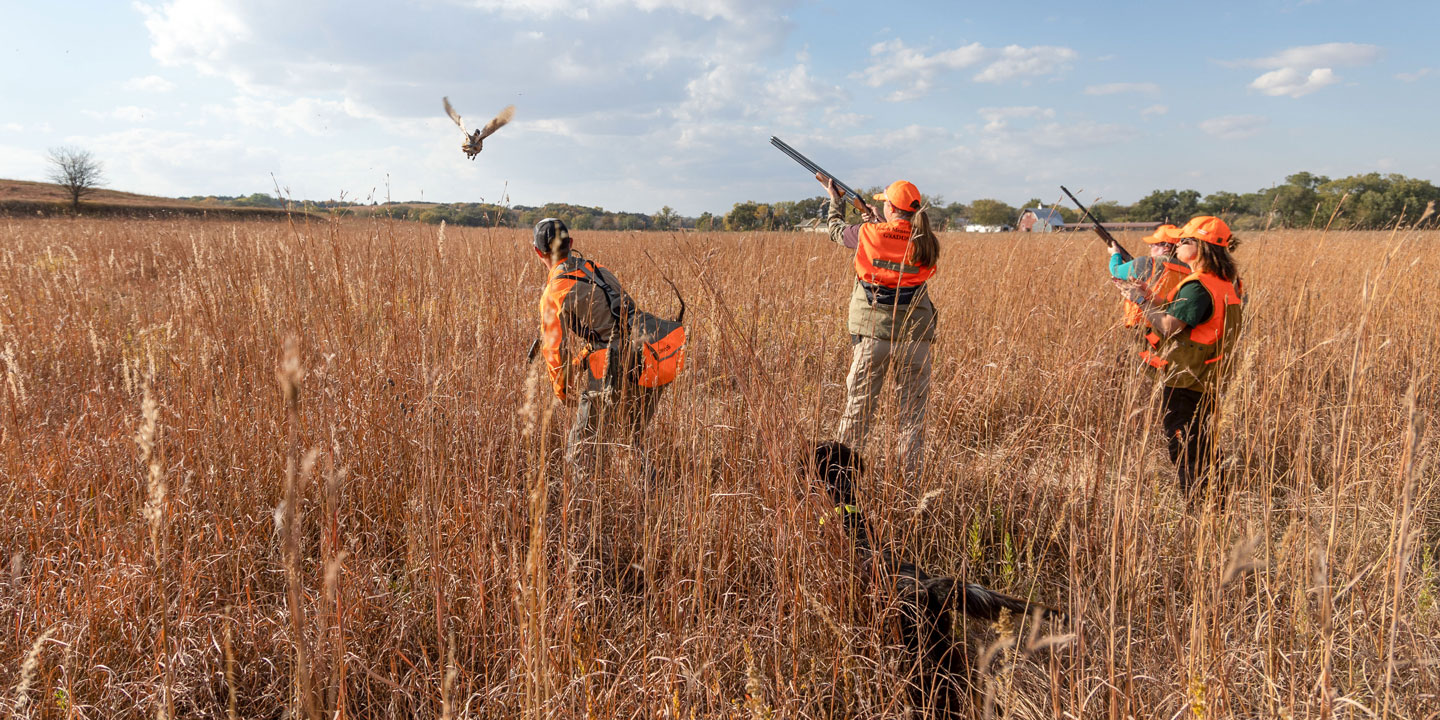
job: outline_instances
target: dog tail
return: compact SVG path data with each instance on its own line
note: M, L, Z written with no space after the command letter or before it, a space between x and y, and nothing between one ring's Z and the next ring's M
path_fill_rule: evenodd
M686 309L686 305L682 295L674 283L668 276L662 277L666 283L670 285L679 302L679 310L674 322L678 324L683 324Z
M977 584L967 583L964 587L964 597L962 601L961 609L966 615L980 619L991 620L998 618L1004 609L1023 616L1038 611L1043 619L1063 619L1064 613L1049 607L994 591Z

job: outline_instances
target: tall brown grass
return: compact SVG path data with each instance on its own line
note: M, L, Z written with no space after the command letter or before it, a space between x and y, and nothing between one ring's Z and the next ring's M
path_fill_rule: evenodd
M642 250L678 282L690 305L688 368L666 395L653 427L654 481L619 450L593 482L574 483L560 458L569 417L525 364L542 274L523 232L353 221L332 224L0 219L0 513L0 620L0 706L29 717L672 717L878 718L904 716L908 671L873 588L856 585L834 522L794 467L807 442L828 436L840 410L849 346L842 322L850 275L843 251L810 234L579 234L576 247L615 270L644 307L669 316L675 302ZM1429 302L1440 286L1435 234L1294 232L1252 235L1240 255L1250 299L1236 376L1224 400L1220 441L1241 483L1224 506L1186 504L1159 443L1151 387L1138 376L1097 242L1087 236L944 236L927 473L915 488L898 481L885 422L870 446L865 503L882 535L928 568L1069 609L1073 623L1036 629L1026 618L964 629L974 673L974 714L1015 718L1434 717L1440 704L1440 518L1433 438L1440 328Z

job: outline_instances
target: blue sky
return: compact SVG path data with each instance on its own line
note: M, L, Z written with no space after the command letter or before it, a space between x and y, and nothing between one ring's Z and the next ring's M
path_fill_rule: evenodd
M417 0L410 2L314 0L155 0L136 2L0 2L0 177L44 180L46 149L66 144L90 149L105 162L110 188L163 195L244 194L287 188L294 197L540 203L558 201L647 213L668 205L685 214L727 211L735 201L796 199L818 194L818 186L766 141L777 134L853 185L881 185L903 177L947 201L1055 199L1060 184L1126 203L1156 188L1248 191L1269 186L1300 169L1336 177L1374 170L1440 180L1440 152L1434 135L1440 56L1428 38L1440 17L1440 4L1312 0L1188 3L931 2L894 4L741 0ZM460 133L442 114L440 98L447 95L473 127L512 102L518 113L472 163L459 152Z

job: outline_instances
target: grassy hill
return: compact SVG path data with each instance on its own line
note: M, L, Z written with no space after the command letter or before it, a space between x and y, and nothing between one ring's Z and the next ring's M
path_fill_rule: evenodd
M185 216L227 218L282 218L288 216L284 209L229 206L218 200L190 200L146 195L107 189L97 189L82 200L79 211L83 215L115 215L133 217L160 216ZM70 197L64 189L56 184L16 180L0 179L0 215L45 215L68 214L72 213Z

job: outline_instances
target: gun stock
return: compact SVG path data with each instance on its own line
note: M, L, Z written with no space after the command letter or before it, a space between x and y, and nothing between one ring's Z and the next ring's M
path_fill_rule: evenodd
M1134 256L1115 239L1077 198L1065 187L1061 186L1062 190L1092 224L1093 231L1111 247L1116 249L1123 262L1130 262Z
M816 164L807 157L777 137L771 136L770 143L775 147L812 173L820 175L832 180L844 195L844 199L848 201L862 213L873 215L876 214L874 210L857 192L833 175Z

